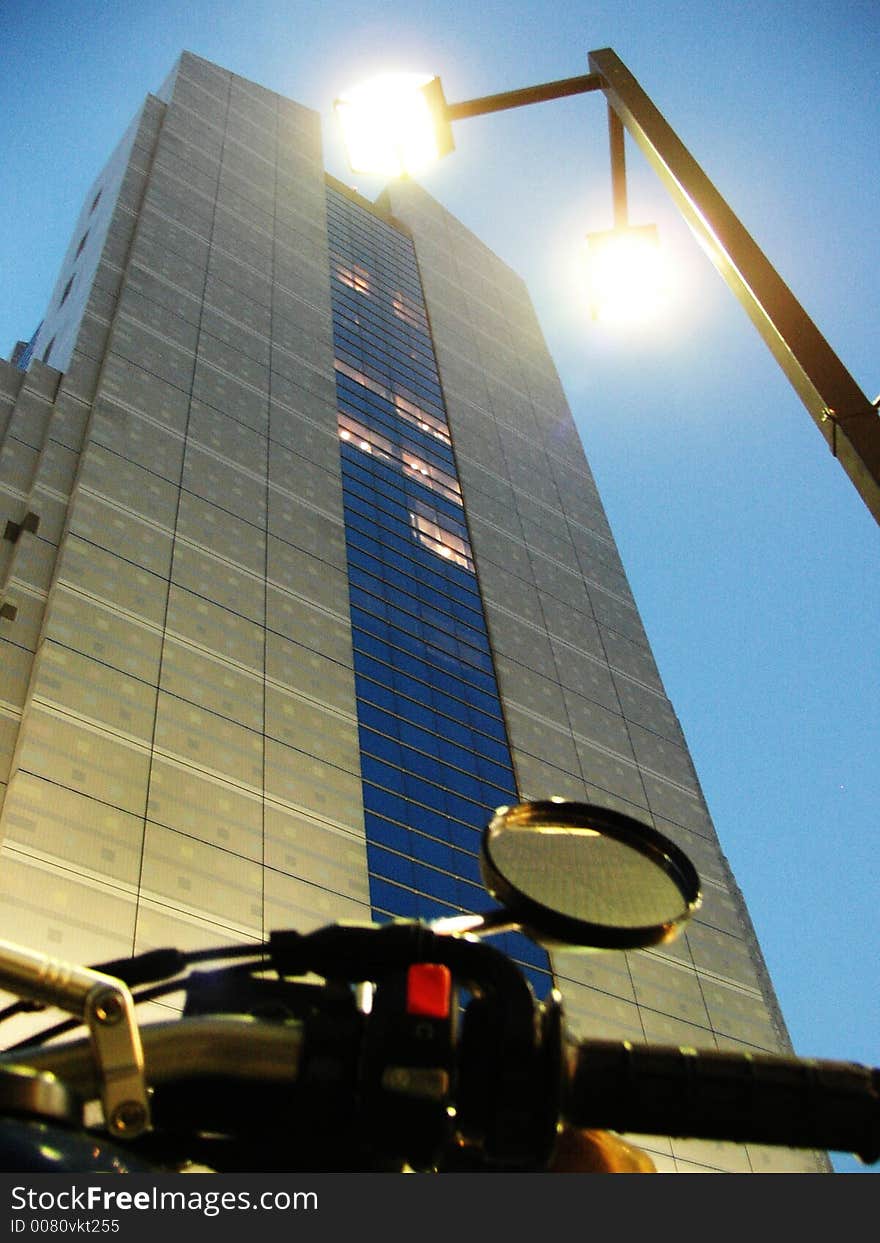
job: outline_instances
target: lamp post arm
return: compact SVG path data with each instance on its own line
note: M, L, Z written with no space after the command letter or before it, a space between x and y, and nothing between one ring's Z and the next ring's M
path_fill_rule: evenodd
M755 325L876 520L880 523L880 416L774 268L630 72L611 49L589 52L591 76L599 76L608 104L652 164L683 215Z
M450 122L488 114L495 112L603 89L604 83L600 75L592 73L465 101L445 105L445 119Z
M614 229L626 229L628 225L628 209L625 158L624 128L621 119L609 103L608 110L609 146L611 167Z

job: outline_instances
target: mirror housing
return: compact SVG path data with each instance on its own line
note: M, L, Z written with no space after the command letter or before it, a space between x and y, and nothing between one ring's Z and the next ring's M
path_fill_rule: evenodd
M614 810L596 805L556 799L498 808L482 836L481 871L487 890L504 908L504 915L540 944L555 948L620 949L641 948L673 940L702 903L698 873L682 850L652 827Z

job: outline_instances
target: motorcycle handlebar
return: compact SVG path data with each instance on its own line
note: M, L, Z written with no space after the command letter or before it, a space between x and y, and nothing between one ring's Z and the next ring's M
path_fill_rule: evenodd
M852 1152L867 1164L880 1160L880 1070L852 1063L800 1059L736 1051L715 1051L597 1039L564 1039L560 1120L579 1128ZM294 1084L298 1075L304 1034L301 1023L277 1025L243 1017L209 1019L184 1019L142 1028L147 1078L156 1085L195 1075L223 1075L231 1079ZM89 1042L80 1040L21 1052L20 1060L36 1070L51 1070L86 1094L96 1088ZM0 1066L14 1060L0 1057Z
M233 1080L273 1083L295 1083L299 1072L304 1037L302 1023L272 1024L247 1016L217 1016L208 1018L185 1018L147 1025L141 1028L146 1078L151 1086L169 1083L188 1077L226 1077ZM97 1097L100 1089L100 1081L90 1042L79 1038L69 1041L23 1049L16 1053L0 1056L0 1066L26 1066L34 1071L51 1073L66 1083L86 1099Z
M638 1133L833 1150L854 1153L866 1164L880 1160L880 1070L853 1063L791 1058L736 1051L699 1050L672 1046L634 1045L627 1041L591 1040L569 1043L563 1097L563 1113L572 1126Z

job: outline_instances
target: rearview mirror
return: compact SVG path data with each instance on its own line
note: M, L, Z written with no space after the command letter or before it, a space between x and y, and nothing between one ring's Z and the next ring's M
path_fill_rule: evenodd
M535 940L548 946L620 949L639 948L672 940L701 904L700 880L690 860L675 844L649 826L619 812L589 804L554 799L499 808L483 833L481 868L486 889L505 909L507 917Z

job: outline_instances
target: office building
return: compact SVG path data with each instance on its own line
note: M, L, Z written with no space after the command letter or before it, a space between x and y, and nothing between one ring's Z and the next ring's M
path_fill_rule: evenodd
M784 1027L743 902L716 838L678 722L664 691L570 412L522 280L415 183L395 183L373 206L324 174L318 114L188 53L161 90L148 98L87 197L42 325L3 368L0 582L2 806L0 935L74 961L97 962L157 946L232 943L282 927L305 929L335 920L479 910L485 906L475 855L490 810L513 799L556 795L601 803L646 818L687 850L704 878L705 906L685 937L667 947L627 954L557 955L553 964L572 1028L584 1034L756 1050L788 1049ZM821 1170L825 1158L746 1146L651 1140L658 1166L670 1170ZM539 992L551 982L547 958L522 939L510 942Z

